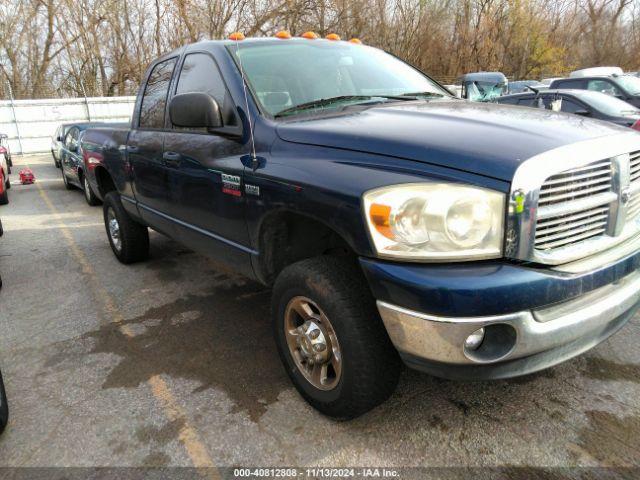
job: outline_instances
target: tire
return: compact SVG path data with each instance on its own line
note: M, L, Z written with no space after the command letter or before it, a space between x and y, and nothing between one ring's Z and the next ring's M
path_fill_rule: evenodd
M124 209L121 202L118 192L111 192L106 195L103 206L103 214L107 236L113 252L120 262L125 264L129 264L147 259L149 252L149 237L147 227L133 220ZM112 229L117 230L117 236ZM115 220L115 225L111 224Z
M61 165L58 159L57 160L55 154L53 150L51 150L51 152L54 162L55 167L57 168L61 168Z
M0 193L0 205L5 205L9 203L8 194L7 188L4 188L2 193ZM0 168L0 182L4 182L4 177L3 173Z
M0 372L0 434L3 432L8 422L9 412L7 399L2 377Z
M68 190L73 190L75 187L70 183L69 182L67 177L64 171L64 169L62 169L62 176L65 188Z
M96 206L100 203L99 199L92 190L86 175L83 175L82 178L83 191L85 199L88 205L92 206Z
M401 361L389 338L377 311L376 305L358 265L350 257L323 256L297 262L283 270L276 280L272 300L272 326L278 351L287 372L297 390L310 405L325 415L342 420L352 419L363 414L385 401L395 390L401 369ZM306 367L299 362L302 355L302 346L295 355L289 345L293 338L300 339L304 336L287 335L286 331L297 331L288 319L298 317L298 324L305 320L291 307L306 298L313 313L320 321L316 326L323 331L317 338L336 338L337 342L327 342L325 348L327 352L335 352L335 343L341 353L340 372L332 366L336 359L335 353L329 353L330 359L324 363L332 364L324 373L327 385L320 389L301 371ZM306 342L314 342L313 337L306 336Z

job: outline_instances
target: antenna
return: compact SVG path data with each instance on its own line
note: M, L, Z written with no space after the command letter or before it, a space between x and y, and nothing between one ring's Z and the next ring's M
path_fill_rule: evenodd
M247 119L249 124L249 128L251 145L251 153L252 167L255 171L259 164L256 154L255 142L252 123L249 108L247 91L246 80L244 73L243 65L241 58L239 54L239 38L235 36L236 48L236 55L238 59L242 81L245 104Z

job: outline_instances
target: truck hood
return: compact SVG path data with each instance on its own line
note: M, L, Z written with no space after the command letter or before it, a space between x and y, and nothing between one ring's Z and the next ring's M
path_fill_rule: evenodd
M406 159L470 172L510 182L518 166L525 160L540 153L568 144L628 130L613 124L587 119L583 117L538 109L505 105L475 103L463 101L432 101L427 103L418 103L386 105L329 117L296 120L280 123L277 128L278 135L284 141L364 152Z

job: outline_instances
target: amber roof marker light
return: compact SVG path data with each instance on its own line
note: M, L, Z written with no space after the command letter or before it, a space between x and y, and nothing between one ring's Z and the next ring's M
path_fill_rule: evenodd
M278 31L275 35L276 38L283 39L291 39L292 37L289 31L285 30L280 30L282 31Z
M317 39L320 37L315 32L311 31L307 31L302 34L301 37L307 39Z
M231 40L236 41L240 41L245 39L245 35L241 32L234 32L230 34L228 38Z
M351 38L349 41L349 43L358 44L362 44L362 41L360 39L356 38Z
M331 33L324 37L328 40L334 41L338 41L342 39L341 38L338 34L334 33Z

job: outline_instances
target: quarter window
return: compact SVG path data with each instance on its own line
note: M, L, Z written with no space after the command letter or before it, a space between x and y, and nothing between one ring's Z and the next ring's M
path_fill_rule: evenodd
M168 90L176 60L175 58L159 63L153 68L146 85L141 104L139 126L142 128L163 128L166 102Z

